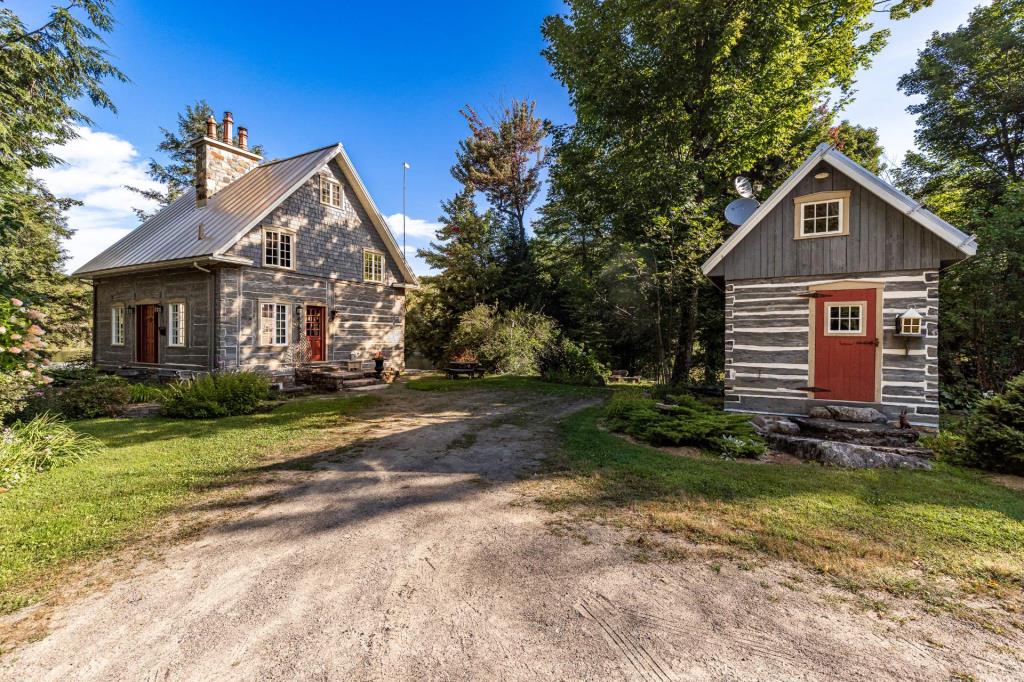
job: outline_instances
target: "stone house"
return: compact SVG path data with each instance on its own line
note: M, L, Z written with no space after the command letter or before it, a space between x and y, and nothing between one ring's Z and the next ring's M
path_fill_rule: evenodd
M232 114L225 113L220 140L215 119L209 118L207 134L193 142L196 152L196 181L194 187L75 272L93 284L93 359L97 367L122 373L179 376L218 370L244 369L265 372L281 383L291 382L297 361L315 366L368 361L377 350L383 351L388 367L403 368L405 291L419 284L341 144L335 144L287 158L266 162L248 149L247 129L240 127L234 143Z
M725 409L729 411L805 416L814 406L839 405L870 406L895 419L904 411L910 424L933 427L938 425L939 278L942 270L975 253L974 240L827 144L819 147L723 244L703 265L703 272L725 292Z

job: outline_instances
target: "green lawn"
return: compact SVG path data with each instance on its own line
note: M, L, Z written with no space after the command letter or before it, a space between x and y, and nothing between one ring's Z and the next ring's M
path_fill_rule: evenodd
M812 465L773 465L708 457L689 458L630 443L597 427L603 408L594 407L571 416L563 426L565 440L559 475L540 493L550 507L649 531L664 531L696 542L734 549L739 555L751 550L793 560L830 577L847 588L875 587L892 593L938 599L944 595L983 591L1018 600L1024 583L1024 495L989 482L979 473L940 464L931 472L884 470L841 470Z
M379 400L375 395L292 401L269 413L202 421L154 418L129 420L102 419L77 422L75 428L100 439L108 447L102 454L39 474L0 496L0 613L20 607L36 596L42 584L70 561L97 555L113 547L201 491L236 479L240 473L258 466L267 456L286 450L299 453L323 442L339 439L330 429L343 425L351 414Z

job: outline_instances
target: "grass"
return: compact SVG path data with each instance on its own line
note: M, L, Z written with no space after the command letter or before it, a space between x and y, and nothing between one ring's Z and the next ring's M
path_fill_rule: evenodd
M336 442L338 437L329 430L345 422L349 415L379 400L376 396L365 396L293 401L270 413L203 421L156 418L127 420L101 419L73 423L76 431L98 438L107 448L77 463L38 474L0 496L0 612L16 610L36 598L43 584L69 562L96 556L116 546L201 492L229 483L267 457L286 450L300 452L323 442Z
M641 529L675 534L690 541L732 547L738 552L760 552L796 562L832 578L836 584L854 590L870 586L893 594L942 601L947 596L982 592L1019 599L1024 582L1024 495L990 483L975 472L939 464L930 473L887 470L841 470L812 465L768 465L718 459L677 457L653 448L628 442L597 427L603 408L593 407L572 415L563 425L564 449L558 464L564 474L542 490L542 500L552 508L572 511L582 516Z
M412 377L405 385L411 390L446 392L476 389L512 391L528 391L554 395L560 395L584 397L604 395L609 389L547 382L538 377L511 375L493 375L480 378L462 378L453 380L434 374Z

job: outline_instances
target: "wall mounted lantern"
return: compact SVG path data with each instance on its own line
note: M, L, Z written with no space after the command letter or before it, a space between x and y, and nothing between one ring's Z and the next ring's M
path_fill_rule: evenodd
M915 308L911 308L897 315L895 322L896 325L895 334L902 337L923 337L925 334L925 325L923 317Z

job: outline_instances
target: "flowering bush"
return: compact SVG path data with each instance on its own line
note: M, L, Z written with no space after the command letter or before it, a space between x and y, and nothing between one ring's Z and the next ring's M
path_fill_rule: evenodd
M42 368L50 362L43 358L41 352L47 345L43 338L46 332L41 325L45 319L45 314L29 307L19 298L0 298L0 371L15 372L21 377L35 380L40 383L49 383L50 379L42 374Z

